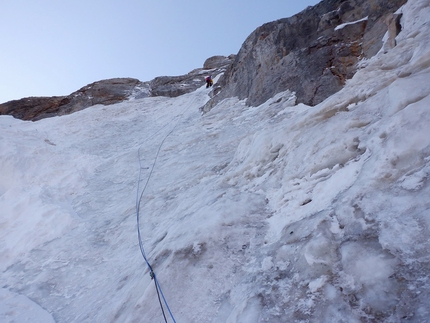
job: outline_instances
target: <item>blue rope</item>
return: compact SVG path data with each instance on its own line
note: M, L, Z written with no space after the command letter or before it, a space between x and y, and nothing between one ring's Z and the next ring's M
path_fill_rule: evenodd
M147 258L144 248L140 228L140 205L143 194L145 191L151 177L162 146L167 137L173 132L174 127L166 136L161 143L158 148L156 156L152 165L151 170L141 194L139 195L141 174L142 170L141 160L140 153L140 146L138 152L139 164L140 168L137 188L136 205L137 226L138 234L139 245L141 253L147 265L150 272L150 276L154 281L160 305L165 322L168 323L164 312L163 305L160 298L160 294L167 309L174 323L177 323L168 304L155 273Z
M175 125L165 137L159 146L156 154L150 171L144 187L143 188L142 192L139 197L140 185L140 181L142 173L142 162L140 156L140 148L142 147L142 143L138 149L139 169L139 176L137 180L136 201L136 211L137 229L137 233L139 241L139 248L145 262L148 267L150 276L154 280L155 288L157 292L158 300L160 304L161 310L163 314L164 320L167 323L166 315L164 313L163 303L161 302L160 295L174 323L177 323L170 308L156 275L153 269L146 256L145 249L143 246L142 237L140 230L140 205L142 198L143 194L147 187L150 180L156 164L161 148L166 140L175 129L179 122L180 118L178 118ZM144 141L147 141L154 136L171 123L175 119L173 118L167 125L163 127L151 136ZM185 110L188 107L187 104L178 116L182 116ZM190 105L194 105L196 101L195 99Z
M163 303L161 302L160 295L168 311L170 316L174 323L176 323L176 321L161 288L161 286L153 269L149 262L144 249L140 228L140 206L143 195L148 185L150 179L154 170L155 166L157 160L163 144L168 137L174 130L178 124L180 119L178 118L177 122L170 132L166 135L162 141L159 146L155 157L149 174L147 178L146 182L140 195L139 196L142 167L140 151L143 144L143 142L140 146L138 150L139 170L138 180L136 194L136 212L137 226L139 245L141 253L150 272L150 275L154 282L160 306L165 322L168 323L164 312ZM163 127L146 140L146 141L153 137L160 131L166 127ZM182 111L179 116L182 116L183 112L184 112L186 107ZM170 121L166 126L171 123Z

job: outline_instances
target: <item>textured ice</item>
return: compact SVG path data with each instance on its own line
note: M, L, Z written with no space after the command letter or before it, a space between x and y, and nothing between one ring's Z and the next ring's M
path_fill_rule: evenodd
M361 63L361 68L342 90L315 107L296 105L295 94L285 90L258 107L248 107L236 98L225 99L203 116L198 110L209 98L206 88L175 98L143 98L108 106L97 106L66 116L27 122L0 116L0 236L0 321L27 322L28 315L38 322L163 322L155 289L138 247L135 212L137 180L139 172L138 149L142 168L141 188L150 174L155 157L160 152L140 205L143 244L177 322L272 322L426 322L430 316L429 255L430 197L430 86L430 0L410 0L402 9L402 32L398 35L396 47Z

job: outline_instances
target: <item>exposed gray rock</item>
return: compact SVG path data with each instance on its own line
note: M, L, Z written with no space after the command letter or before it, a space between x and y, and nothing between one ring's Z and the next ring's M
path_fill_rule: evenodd
M205 112L209 110L216 104L226 98L236 96L240 99L247 99L247 104L256 106L264 102L275 94L288 89L295 92L299 102L311 105L317 104L341 89L347 79L351 78L356 71L356 64L361 58L374 56L381 48L383 35L387 32L386 18L404 4L407 0L325 0L313 7L309 7L297 15L265 24L255 30L244 42L235 60L213 90L213 98L201 109Z
M234 59L236 55L231 55L227 57L218 55L219 56L214 56L209 58L204 62L203 69L207 69L205 70L211 69L218 68L221 66L229 65Z
M402 14L388 14L385 20L388 30L388 38L385 44L384 45L384 52L388 51L388 50L393 48L396 46L396 42L395 37L399 34L401 30L401 26L400 21Z
M175 97L194 91L205 84L205 76L210 73L214 77L221 73L225 72L228 66L233 62L235 55L231 55L229 56L214 56L206 60L202 69L196 69L185 75L179 76L164 76L156 78L149 83L151 96L162 96Z

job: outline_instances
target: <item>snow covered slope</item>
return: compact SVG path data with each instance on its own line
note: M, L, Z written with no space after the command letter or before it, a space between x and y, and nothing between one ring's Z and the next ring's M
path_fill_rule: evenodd
M224 100L203 117L198 110L209 99L206 88L175 98L160 97L134 100L109 106L96 106L70 115L31 122L20 121L8 116L0 116L0 271L0 322L163 322L154 286L139 250L137 237L135 205L152 170L151 178L140 203L141 228L145 250L177 322L249 323L258 322L427 322L430 315L430 261L429 257L430 213L430 0L410 0L402 10L403 31L398 35L396 48L361 63L361 69L340 92L314 107L295 105L294 93L282 92L258 107L248 107L235 98ZM139 152L142 176L138 186Z

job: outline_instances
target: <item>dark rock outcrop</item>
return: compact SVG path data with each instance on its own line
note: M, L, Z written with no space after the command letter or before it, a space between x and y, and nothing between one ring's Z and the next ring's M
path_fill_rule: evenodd
M32 97L15 100L0 104L0 115L11 115L19 119L36 121L44 118L69 114L97 104L109 105L127 100L132 97L136 99L153 96L161 96L176 97L193 91L205 84L204 76L209 73L214 77L221 73L225 72L227 68L234 60L234 54L228 57L222 56L214 56L205 61L203 68L196 69L185 75L179 76L168 76L158 77L151 81L147 82L142 82L136 79L130 78L117 78L99 81L90 84L67 96L49 97Z
M352 77L356 71L356 63L361 59L375 55L382 47L382 39L387 30L386 18L407 1L405 0L324 0L313 7L309 7L300 13L290 17L265 24L255 30L244 42L235 60L213 90L213 98L201 109L206 112L223 99L234 96L247 100L247 104L256 106L264 102L275 94L288 89L295 92L299 102L314 106L342 88L346 80ZM218 94L220 87L222 92Z
M45 117L57 115L59 110L61 106L65 105L71 101L65 96L58 97L32 97L24 98L19 100L15 100L4 103L0 105L0 115L11 115L17 119L28 120L37 120L38 117Z
M214 56L207 59L204 63L203 68L196 69L185 75L179 76L169 76L158 77L149 82L150 92L149 96L161 96L176 97L193 91L205 84L205 74L211 74L213 78L226 71L227 67L233 62L235 55L227 56Z
M205 75L210 74L214 77L221 73L225 72L227 68L233 61L235 55L231 55L227 57L223 56L214 56L206 60L202 68L196 69L185 75L177 76L168 76L158 77L149 82L149 96L161 96L176 97L193 91L205 84Z
M140 82L139 80L130 78L115 78L92 83L67 96L53 97L31 97L10 101L0 105L0 115L11 115L18 119L34 121L49 117L68 114L78 111L97 104L109 105L123 101L131 94L133 90Z

